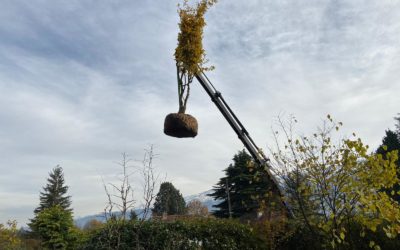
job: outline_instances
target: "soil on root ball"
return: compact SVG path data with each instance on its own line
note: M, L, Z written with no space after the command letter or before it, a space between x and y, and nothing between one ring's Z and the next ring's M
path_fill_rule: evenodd
M198 124L196 119L192 116L188 114L178 113L171 113L166 116L164 123L164 133L167 135L174 137L181 138L194 137L197 135L198 129Z

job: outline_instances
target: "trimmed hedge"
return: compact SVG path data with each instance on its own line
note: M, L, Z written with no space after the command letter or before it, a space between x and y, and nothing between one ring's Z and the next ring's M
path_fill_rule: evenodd
M179 220L171 222L146 221L141 224L138 222L132 222L110 221L102 228L94 231L91 236L82 249L137 249L137 245L141 249L151 250L166 249L230 249L234 250L257 249L266 249L266 244L261 238L257 236L249 226L230 220L200 219L194 220Z

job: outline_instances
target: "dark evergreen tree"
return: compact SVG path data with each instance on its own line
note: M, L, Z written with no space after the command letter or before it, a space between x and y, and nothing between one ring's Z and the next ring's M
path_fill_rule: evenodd
M39 213L44 210L50 208L57 206L61 209L67 212L71 213L72 209L70 208L71 202L71 197L67 195L68 188L65 184L63 172L62 168L60 166L56 166L49 174L49 178L47 180L47 184L40 193L40 203L38 207L34 211L35 218L31 220L30 226L33 231L35 231L35 222Z
M153 209L152 210L153 215L161 215L165 213L169 215L181 215L185 213L185 209L186 205L184 199L179 190L174 187L172 183L168 182L165 182L160 185L160 189L156 196Z
M221 178L213 189L214 193L208 194L216 200L222 200L219 204L213 206L217 208L213 213L216 217L229 218L229 207L231 207L231 217L240 217L247 214L254 213L260 206L260 198L264 196L268 193L270 187L266 171L258 171L258 167L253 161L252 157L244 150L237 153L233 158L233 164L230 164L229 167L224 170L225 174L225 177Z
M63 170L60 166L56 166L49 175L47 186L43 188L44 192L40 192L40 202L39 206L34 210L35 214L47 208L53 207L57 205L63 209L67 211L73 211L70 207L71 203L70 196L66 195L69 187L65 185Z
M387 152L391 152L395 150L397 150L397 154L398 158L396 163L397 167L397 170L398 178L400 178L400 135L399 137L400 132L398 130L399 134L391 130L386 130L385 135L382 140L382 145L377 149L376 153L381 154L385 159L385 156ZM393 189L387 191L390 193L393 191L396 193L392 196L396 201L400 202L400 194L398 193L400 190L400 186L396 185ZM400 119L398 119L399 123L400 123ZM398 125L400 128L400 124Z
M398 136L399 139L400 137L400 114L399 112L397 117L394 117L394 119L395 119L397 123L395 124L396 130L396 132Z
M136 212L134 211L136 210L131 209L129 213L129 219L130 221L134 221L138 220L138 216Z
M385 133L385 135L382 140L382 145L377 149L377 153L384 155L386 152L390 152L394 150L399 150L400 148L400 139L398 135L394 131L390 130L386 130Z

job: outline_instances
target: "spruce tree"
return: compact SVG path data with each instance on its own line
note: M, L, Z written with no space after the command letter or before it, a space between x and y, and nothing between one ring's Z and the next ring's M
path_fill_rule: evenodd
M34 210L35 214L47 208L53 207L57 205L63 209L67 211L73 211L70 207L71 203L70 196L66 195L69 187L65 185L63 170L60 166L56 166L49 175L48 182L46 186L47 187L43 187L44 192L40 192L40 205Z
M237 153L233 158L233 164L230 164L229 167L224 170L226 177L222 177L213 189L214 193L208 194L216 200L222 200L219 204L213 206L217 208L213 213L216 217L226 218L230 217L240 217L244 215L256 212L259 207L260 209L259 198L262 196L266 195L270 187L268 177L264 171L256 171L257 166L250 155L244 150Z
M172 183L169 182L165 182L160 185L160 189L156 196L153 209L152 210L153 215L163 215L164 213L170 215L181 215L185 213L185 209L186 205L184 199L179 190L174 187Z
M31 219L31 223L29 225L34 232L35 230L35 223L39 214L44 210L57 206L64 211L69 212L67 213L72 213L72 209L70 208L71 202L71 197L67 195L68 188L65 184L63 171L61 167L57 165L49 174L49 178L47 178L47 183L42 192L40 192L40 203L38 207L34 211L35 218Z

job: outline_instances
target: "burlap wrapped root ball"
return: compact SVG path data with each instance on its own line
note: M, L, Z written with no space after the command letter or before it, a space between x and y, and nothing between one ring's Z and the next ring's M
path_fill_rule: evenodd
M196 119L192 116L188 114L180 113L171 113L166 116L164 123L164 133L167 135L174 137L181 138L194 137L197 135L198 129L198 124Z

